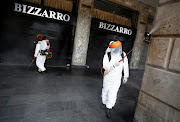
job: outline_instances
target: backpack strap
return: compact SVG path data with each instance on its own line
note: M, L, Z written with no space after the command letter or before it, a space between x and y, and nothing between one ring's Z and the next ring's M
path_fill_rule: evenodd
M124 52L122 52L121 56L122 58L123 63L124 61Z
M111 60L111 56L110 52L107 53L109 61Z

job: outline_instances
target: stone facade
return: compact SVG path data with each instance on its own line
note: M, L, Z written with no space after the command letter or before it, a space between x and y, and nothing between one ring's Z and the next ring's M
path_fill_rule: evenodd
M165 3L170 1L172 0L159 0L159 4Z
M180 57L179 59L180 53L180 47L179 49L180 45L180 38L176 38L174 44L174 48L173 48L170 60L169 68L170 70L179 71L180 73Z
M168 5L165 5L165 8L164 6L160 6L157 11L156 20L156 21L160 23L159 28L157 31L155 31L154 35L166 35L179 34L180 32L180 22L179 24L180 20L180 9L179 5L180 7L180 2L176 2L178 3L172 3Z
M87 51L89 40L90 29L91 23L93 4L93 0L80 0L79 3L78 12L78 16L76 30L74 44L72 60L72 65L82 66L86 66ZM137 69L139 67L139 63L143 45L142 40L144 36L145 29L146 29L147 18L150 14L150 16L154 16L156 11L157 10L153 7L145 4L144 3L133 0L107 0L110 2L118 4L137 11L140 13L139 18L137 29L137 34L134 46L139 45L139 49L136 48L133 52L132 54L131 63L131 68Z
M143 14L154 16L156 11L157 10L153 7L149 5L143 3L136 0L108 0L106 1L112 2L118 4L119 4L126 7L140 12L141 13L145 13Z
M86 66L86 62L87 54L89 39L91 23L92 13L93 12L94 0L79 0L78 3L78 14L76 30L74 39L74 43L72 59L72 65L82 66ZM134 49L132 53L130 65L130 68L137 69L139 68L139 64L141 59L142 51L144 51L143 47L145 47L143 41L144 33L146 29L150 27L151 26L147 25L147 20L148 16L152 16L153 17L155 15L156 11L155 7L145 4L143 2L135 0L106 0L108 1L128 8L139 12L139 20L137 24L137 35L134 43L134 47L138 46L139 44L139 49L137 48ZM42 4L43 2L45 6L47 6L59 9L68 11L72 11L73 4L71 1L65 0L64 0L60 2L60 0L52 0L54 1L48 0L43 0L45 1L39 0L22 0L25 1L32 2L38 4ZM117 16L118 20L117 21L120 19ZM148 49L144 50L147 51L147 50ZM145 62L145 61L146 60L142 61ZM145 64L140 64L143 65Z
M178 108L176 109L180 109L180 89L180 84L179 79L180 81L180 75L178 73L174 73L169 71L166 71L161 69L155 68L148 66L146 66L146 69L144 74L142 86L141 90L158 99L172 106Z
M150 16L154 17L156 12L156 8L151 6L135 0L107 0L110 2L116 3L134 10L139 12L139 17L137 25L137 33L136 38L134 42L134 48L133 46L134 50L133 49L132 54L130 62L130 68L133 69L139 69L140 67L140 60L144 60L146 59L141 59L141 54L143 50L142 50L144 46L145 46L143 42L144 36L145 31L149 31L149 29L146 30L147 26L148 26L147 24L147 20L148 16ZM145 51L149 50L147 49L145 50L143 51Z
M148 55L148 58L143 78L142 85L139 95L137 107L136 106L135 119L139 122L179 122L180 120L180 76L180 44L179 17L180 13L179 9L180 1L160 0L160 4L157 11L157 15L155 20L158 24L159 19L168 16L168 19L162 20L165 21L160 24L158 29L153 33L152 41L150 44Z
M179 110L157 99L149 95L142 91L141 91L139 95L138 104L136 108L135 117L138 122L179 122L180 120L180 114Z
M152 65L164 68L167 68L167 57L169 57L170 53L169 51L173 49L170 49L173 47L169 45L172 45L173 41L171 38L153 38L150 46L152 46L149 49L149 51L147 63Z

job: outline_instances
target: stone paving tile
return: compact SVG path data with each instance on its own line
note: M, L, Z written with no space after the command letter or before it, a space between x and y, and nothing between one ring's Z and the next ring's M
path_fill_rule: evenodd
M24 116L16 116L12 117L4 117L0 118L0 122L24 122Z
M24 104L20 105L15 105L1 106L0 109L0 117L7 117L18 116L23 115L21 116L25 115L25 107L26 109L27 105L22 105Z
M9 99L9 96L0 96L0 106L5 106L7 103Z
M131 77L127 84L121 86L118 95L117 102L112 112L112 119L107 119L105 116L105 111L99 107L101 104L101 99L102 77L98 71L93 69L77 70L72 70L51 68L47 67L48 71L46 74L40 74L30 68L30 70L24 70L24 67L7 66L13 70L9 71L7 68L0 65L1 70L0 75L3 78L0 81L0 122L112 122L110 121L119 122L132 122L135 109L135 102L138 95L139 89L137 89L139 84L134 87L133 79L132 77L138 74L135 79L138 84L142 71L135 73L135 70L132 71L133 76L130 75Z

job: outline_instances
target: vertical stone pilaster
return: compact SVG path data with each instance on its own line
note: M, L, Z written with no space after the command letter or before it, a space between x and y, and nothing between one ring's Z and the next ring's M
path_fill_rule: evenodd
M72 61L72 65L79 66L85 66L86 64L86 60L88 47L90 31L91 21L91 12L93 4L93 0L87 0L89 1L84 0L80 0L79 2L78 9L78 13L76 29L75 34L74 45L73 50Z
M175 38L174 42L175 40L173 48L172 53L169 64L169 69L175 71L180 72L180 38Z
M140 12L139 19L137 29L136 39L135 40L133 50L130 64L130 68L133 69L138 69L139 65L139 63L141 55L143 43L144 35L146 28L147 16L141 13Z

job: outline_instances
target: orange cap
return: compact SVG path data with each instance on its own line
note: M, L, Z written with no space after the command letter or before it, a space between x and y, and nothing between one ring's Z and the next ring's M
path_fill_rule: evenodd
M122 45L122 44L119 40L109 45L110 48L116 48Z
M39 35L38 33L37 38L40 36L41 37L44 37L40 34Z

